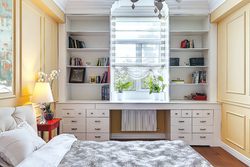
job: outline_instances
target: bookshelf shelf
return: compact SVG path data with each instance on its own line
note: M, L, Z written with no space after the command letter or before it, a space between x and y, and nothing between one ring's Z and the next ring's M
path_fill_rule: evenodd
M170 83L170 86L207 86L210 84L206 83L198 83L196 84L192 83L188 83L180 84Z
M155 64L147 63L113 63L112 66L116 66L121 67L125 66L126 67L150 67L148 66L153 67L158 67L165 66L165 63L157 63L159 64L153 63Z
M94 84L90 83L67 83L67 85L80 86L102 86L109 85L109 83L92 83Z
M209 66L170 66L170 68L209 68Z
M171 30L170 33L170 35L177 36L198 36L203 35L209 32L208 30Z
M103 36L108 35L111 33L108 31L85 31L75 30L73 31L67 31L67 33L71 36Z
M111 49L107 48L67 48L67 51L81 52L88 51L108 51Z
M111 66L109 66L67 66L67 68L107 68Z
M173 52L198 52L210 50L207 48L170 48L170 51Z

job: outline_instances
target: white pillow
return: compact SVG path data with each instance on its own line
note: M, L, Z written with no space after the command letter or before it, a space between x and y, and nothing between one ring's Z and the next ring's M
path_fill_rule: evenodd
M38 149L45 144L45 141L37 135L37 134L31 126L25 121L25 122L20 123L16 128L10 131L1 132L0 135L0 157L4 160L11 165L15 166L19 164L21 162L34 151Z

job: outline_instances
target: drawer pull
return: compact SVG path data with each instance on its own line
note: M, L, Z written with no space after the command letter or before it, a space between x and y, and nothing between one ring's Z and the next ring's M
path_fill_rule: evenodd
M185 130L183 129L177 129L180 130Z
M93 113L94 112L90 113L93 114Z
M196 114L199 115L199 113Z
M98 120L97 120L94 122L102 122Z
M206 138L206 136L200 136L200 138Z
M95 136L95 138L101 138L101 136Z
M186 121L179 121L180 123L184 123Z
M188 115L188 113L185 114Z
M206 121L199 121L202 123L206 123Z
M77 138L76 134L75 137Z
M73 120L70 122L77 122L77 120Z
M71 130L77 130L77 128L71 128Z
M104 115L105 115L105 113L101 113Z
M101 130L101 128L95 128L95 130Z
M81 115L81 113L78 114Z
M67 113L68 116L70 113Z
M178 113L175 113L175 115L178 115Z
M199 129L203 131L207 129Z
M177 136L180 138L184 138L184 136Z
M210 113L207 113L207 115L210 115Z

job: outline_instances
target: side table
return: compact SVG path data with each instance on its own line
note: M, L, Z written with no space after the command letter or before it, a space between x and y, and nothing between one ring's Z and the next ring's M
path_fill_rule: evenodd
M48 131L49 133L49 139L50 141L52 137L52 133L51 135L53 129L57 128L57 135L59 135L60 131L60 120L63 118L57 118L53 119L47 122L49 123L45 124L37 124L38 131L41 131L41 138L43 138L43 133L44 131Z

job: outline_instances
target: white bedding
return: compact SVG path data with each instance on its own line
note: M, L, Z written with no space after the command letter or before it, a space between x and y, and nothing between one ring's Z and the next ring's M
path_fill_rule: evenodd
M23 161L18 165L16 166L19 167L57 167L60 162L64 156L70 149L73 142L77 140L74 135L68 134L62 134L60 135L55 137L42 147L34 152L30 155Z

